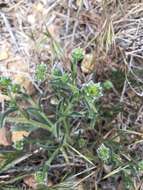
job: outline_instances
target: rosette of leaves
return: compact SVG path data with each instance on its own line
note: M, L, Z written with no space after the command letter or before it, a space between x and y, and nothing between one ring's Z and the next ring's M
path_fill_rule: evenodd
M83 100L84 105L86 105L86 109L88 110L87 117L89 117L92 121L93 122L92 126L96 125L95 124L96 117L98 113L98 109L97 102L99 99L99 98L103 96L103 91L100 83L95 83L92 81L89 82L85 84L83 84L83 86L81 90L83 99L82 102Z
M93 101L97 100L102 96L103 96L102 88L100 83L95 83L92 81L90 81L90 82L83 85L82 90L85 97L88 102L95 102Z
M103 144L101 144L99 148L98 147L97 152L98 156L103 162L108 163L111 157L111 152L110 148L109 148Z

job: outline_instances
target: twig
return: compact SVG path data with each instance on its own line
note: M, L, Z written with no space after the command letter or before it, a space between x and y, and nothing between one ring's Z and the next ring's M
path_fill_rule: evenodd
M69 167L81 167L85 166L85 164L81 164L77 163L79 164L75 163L70 163L66 164L60 164L52 165L48 168L53 169L55 169Z
M67 13L66 26L66 37L68 35L69 25L70 14L70 10L71 2L73 1L69 0Z
M95 171L94 171L88 175L80 180L79 182L74 185L74 187L76 187L84 181L90 177L95 174Z
M76 29L78 25L78 19L80 12L82 8L83 2L83 0L81 0L81 3L78 9L76 17L77 18L73 28L72 39L71 40L71 44L73 44L76 31Z
M12 41L12 42L15 46L16 48L16 52L20 52L20 50L18 49L20 49L15 37L13 33L9 22L4 13L0 12L0 14L4 21L6 27L11 37Z
M61 0L58 0L54 2L47 10L47 14L55 8Z

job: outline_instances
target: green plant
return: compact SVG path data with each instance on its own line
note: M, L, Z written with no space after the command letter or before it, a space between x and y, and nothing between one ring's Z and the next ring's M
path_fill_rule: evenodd
M71 73L72 79L74 82L75 83L76 83L77 71L77 65L84 57L84 53L83 49L79 48L77 48L73 50L71 57Z
M139 171L143 171L143 160L142 160L138 162L138 167Z
M77 77L77 71L76 69L70 73L61 70L57 68L54 68L51 73L51 79L49 82L50 92L53 94L51 100L55 99L56 103L53 104L49 103L49 110L47 110L51 112L52 118L44 112L41 106L41 102L36 102L29 96L25 93L21 92L18 97L11 95L11 103L8 105L12 105L5 113L1 114L1 123L2 127L5 123L11 123L16 126L20 126L21 130L26 127L33 130L39 128L46 130L47 134L46 138L42 137L43 141L35 139L36 141L36 145L44 148L46 150L48 146L48 154L49 158L46 162L43 167L43 172L47 171L50 165L57 155L63 154L66 160L66 149L69 149L74 142L74 139L77 138L77 132L72 130L76 127L74 124L77 120L81 120L81 122L85 123L85 121L89 123L89 127L95 127L96 119L95 115L98 113L97 107L97 103L101 96L103 96L102 89L100 83L95 83L92 81L86 84L86 82L81 88L78 84L76 78L73 77L73 72ZM43 76L46 77L45 70L45 65L38 65L36 72L37 79L41 81L44 80ZM80 61L83 57L82 50L73 52L73 58L71 62L72 65L77 67L77 64L74 62ZM22 151L25 146L25 142L23 138L23 141L17 142L12 146L18 151ZM43 173L36 172L37 179L41 183L43 180ZM29 106L25 108L21 107L20 102L25 101ZM81 139L79 138L77 143L77 144L81 144ZM92 163L89 159L83 156L84 159ZM14 90L15 92L18 86L14 86ZM28 141L32 143L32 139ZM92 118L95 118L93 123Z
M123 176L124 186L125 190L129 190L133 188L134 185L133 180L131 176L133 176L131 174L131 170L127 169L125 170L124 171Z
M78 79L78 63L83 59L84 55L82 48L77 50L74 50L71 56L71 72L67 72L61 68L55 67L52 70L49 83L48 84L48 91L38 99L34 100L20 89L18 85L12 83L12 81L8 79L2 79L1 82L11 99L8 105L8 109L4 112L0 114L1 118L0 123L2 127L9 123L19 130L25 130L30 131L30 133L44 130L40 135L33 138L33 139L29 137L13 144L14 152L5 153L6 163L0 167L1 173L8 170L12 167L16 167L20 159L24 159L22 153L28 151L24 148L28 146L31 147L36 145L37 150L42 150L44 160L40 166L34 170L36 180L38 184L45 185L45 178L49 177L54 164L59 166L63 165L64 168L59 171L64 171L59 178L61 183L72 174L76 171L86 170L86 167L95 166L93 162L98 163L103 162L103 165L109 165L113 170L103 177L103 179L116 175L121 175L125 178L124 182L128 188L132 181L132 177L134 172L132 157L124 144L116 142L117 137L123 137L123 142L127 143L127 138L124 132L116 130L115 135L113 128L111 131L112 138L106 138L106 132L110 131L111 123L105 128L101 121L106 123L107 115L109 115L109 111L119 113L117 105L112 105L110 110L107 105L106 115L102 106L102 100L106 99L105 93L114 87L110 79L102 83L100 82L95 82L92 80L79 84ZM47 75L45 65L37 67L37 80L41 82L45 80ZM79 163L83 164L79 170L76 167L74 172L71 168L71 174L67 169L70 165L72 161L73 167ZM22 176L26 173L18 173L15 180L22 179ZM139 172L142 170L142 162L139 162L137 167ZM124 158L125 154L129 154L129 158ZM28 106L23 107L23 102ZM17 97L12 93L18 93ZM95 147L99 148L95 152ZM130 164L127 160L126 159L130 160Z
M37 172L36 170L35 176L34 174L36 182L39 184L45 184L45 179L46 181L47 176L46 172L42 171L43 170L38 170Z
M1 88L7 88L10 84L11 86L11 79L6 77L1 76L0 79L0 84Z
M14 83L10 78L5 77L1 76L3 77L0 77L0 89L1 87L2 91L5 91L3 92L7 94L8 92L8 94L11 93L16 93L20 92L21 89L19 84Z
M40 82L44 81L46 79L47 73L47 65L43 63L39 64L36 66L35 76L35 79Z
M107 90L109 90L113 88L113 85L111 81L110 80L106 80L103 84L103 88Z
M89 82L84 84L83 83L82 92L83 90L83 94L85 98L85 100L86 98L88 102L95 102L93 101L98 100L102 95L103 97L102 87L100 83L95 83L92 81Z
M73 50L72 53L72 61L73 63L77 63L83 59L84 57L84 53L83 49L79 48L77 48Z
M97 152L98 156L103 162L108 163L111 157L111 152L110 148L109 148L103 144L101 144L99 148L98 147Z
M18 141L14 142L13 147L18 150L23 150L24 143L23 140Z

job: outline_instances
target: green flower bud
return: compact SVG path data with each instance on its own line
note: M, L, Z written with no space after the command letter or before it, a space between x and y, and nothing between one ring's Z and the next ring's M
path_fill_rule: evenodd
M111 81L107 80L103 83L103 87L108 90L112 89L113 87L113 85Z
M99 83L95 83L92 81L88 82L90 83L84 84L82 89L84 93L87 97L92 99L95 100L101 97L102 96L103 96L101 84Z
M110 158L111 153L110 148L107 147L103 144L101 144L101 145L97 150L98 157L103 161L106 162L108 162Z
M72 62L75 63L79 62L80 61L84 58L84 53L83 49L79 48L77 48L73 50L72 55Z

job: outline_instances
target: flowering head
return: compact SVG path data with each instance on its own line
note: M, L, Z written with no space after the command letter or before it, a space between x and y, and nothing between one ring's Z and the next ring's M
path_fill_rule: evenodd
M110 153L111 153L109 148L107 147L103 144L101 144L101 145L97 150L98 157L103 161L106 162L108 162L110 158Z
M84 84L82 89L87 98L89 98L93 100L93 101L99 98L103 95L102 91L102 87L101 87L100 83L95 83L92 81L88 82L90 83Z
M72 55L72 62L75 63L79 62L80 61L84 58L84 53L83 49L79 48L77 48L73 50Z

